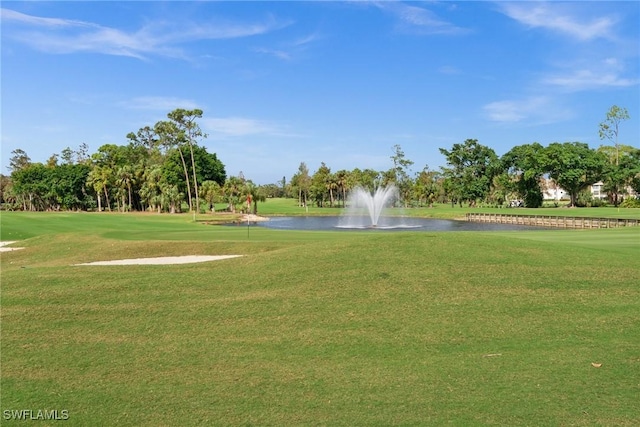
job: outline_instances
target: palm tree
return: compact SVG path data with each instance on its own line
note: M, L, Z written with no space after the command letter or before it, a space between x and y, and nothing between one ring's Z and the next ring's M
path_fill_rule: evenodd
M111 183L113 179L113 171L110 167L106 166L101 166L97 165L99 166L95 166L92 172L94 176L95 184L104 192L105 198L105 203L108 211L111 211L110 199L109 194L108 187Z
M208 204L211 212L215 212L215 202L222 191L221 187L216 181L207 180L202 183L200 191L201 194Z
M328 174L326 178L325 185L327 190L329 190L330 198L330 207L333 207L334 199L334 190L338 190L337 178L336 180L335 174Z
M262 187L256 185L251 181L247 181L245 188L245 191L250 198L252 204L252 208L248 206L249 212L247 213L252 213L257 215L258 211L258 202L265 202L266 200Z
M116 175L116 180L118 187L124 191L126 189L128 193L128 208L130 212L132 208L132 186L134 178L134 174L133 169L130 165L126 164L118 168ZM124 195L122 196L123 202L123 211L125 210Z
M169 212L173 214L177 212L177 207L184 197L184 194L180 193L176 185L171 186L166 184L162 186L162 198L163 204L169 206Z
M152 210L158 210L159 213L161 209L161 200L159 196L161 193L161 187L162 171L160 165L155 165L145 169L142 178L142 185L139 191L142 200L147 202Z
M342 200L343 208L345 207L346 199L346 192L349 188L349 172L345 170L341 170L335 173L337 186L340 191L342 195Z
M241 193L241 190L244 185L244 180L238 177L232 176L228 178L223 187L223 192L228 202L229 208L230 211L235 213L235 209L236 205L239 201L239 197Z
M89 173L87 180L87 184L92 188L93 188L96 193L97 198L98 212L102 212L101 199L101 194L103 190L104 184L101 178L101 173L100 166L95 166Z

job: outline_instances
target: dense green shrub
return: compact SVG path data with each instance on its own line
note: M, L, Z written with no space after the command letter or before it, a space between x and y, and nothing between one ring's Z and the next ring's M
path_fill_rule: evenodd
M640 208L640 198L636 198L631 196L627 196L620 205L620 207L627 208Z

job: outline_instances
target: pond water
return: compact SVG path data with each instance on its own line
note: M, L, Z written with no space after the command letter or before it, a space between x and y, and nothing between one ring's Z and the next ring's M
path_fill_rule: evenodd
M289 230L324 230L347 231L361 230L387 232L402 231L494 231L517 230L529 230L540 229L540 227L535 227L504 224L478 223L474 222L439 219L432 219L401 217L387 217L375 228L357 225L350 225L340 216L297 216L295 217L271 217L269 221L251 223L251 225L265 228Z

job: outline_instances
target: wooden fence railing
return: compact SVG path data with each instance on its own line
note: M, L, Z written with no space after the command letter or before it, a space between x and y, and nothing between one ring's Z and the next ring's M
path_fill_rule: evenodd
M533 226L582 229L589 228L613 228L635 226L640 226L640 219L604 218L574 217L568 216L534 215L501 214L485 213L467 213L466 216L467 221L493 223Z

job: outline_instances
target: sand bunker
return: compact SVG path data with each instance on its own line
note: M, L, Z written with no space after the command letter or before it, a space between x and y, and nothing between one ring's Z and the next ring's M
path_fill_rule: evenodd
M88 263L74 264L78 266L94 266L117 265L158 265L181 264L205 262L239 257L243 255L223 255L215 256L193 255L187 256L160 257L150 258L142 258L92 262Z
M196 263L220 260L239 257L243 255L220 255L216 256L198 255L190 255L186 256L159 257L149 258L123 259L119 260L101 261L78 264L74 264L80 266L86 266L123 265L160 265L181 264ZM0 252L14 251L22 249L24 248L11 248L6 246L17 242L15 241L0 241Z
M19 250L24 248L19 247L17 248L9 248L4 246L9 245L17 242L13 241L3 241L1 242L0 243L0 252L5 252Z

